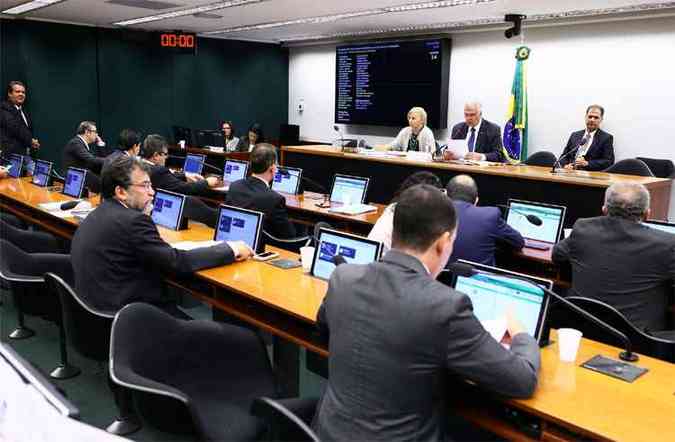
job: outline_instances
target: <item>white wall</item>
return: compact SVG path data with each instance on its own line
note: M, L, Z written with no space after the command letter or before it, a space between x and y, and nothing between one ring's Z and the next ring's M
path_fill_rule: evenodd
M535 28L526 29L525 43L532 50L528 66L529 120L529 154L541 150L561 151L570 133L583 128L584 111L588 104L599 103L605 107L606 113L603 128L614 135L616 160L638 156L675 159L675 153L669 136L675 119L675 18L660 18L604 23ZM462 120L462 108L465 101L474 99L483 102L483 116L503 127L515 64L515 48L520 45L519 38L505 39L502 31L453 33L450 71L449 126ZM331 142L337 136L332 128L334 119L335 45L291 49L289 71L289 123L300 125L300 139ZM364 137L372 144L390 141L400 128L384 128L372 126L342 126L346 135ZM448 139L448 130L434 131L439 140ZM671 200L671 218L675 218L675 203ZM304 113L296 110L301 99L304 105ZM405 115L401 115L401 127L406 124Z

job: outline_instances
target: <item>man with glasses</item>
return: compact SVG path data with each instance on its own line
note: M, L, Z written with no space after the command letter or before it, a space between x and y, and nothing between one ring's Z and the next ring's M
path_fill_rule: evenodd
M146 164L137 158L124 156L115 160L104 169L102 176L102 202L80 225L72 240L71 255L77 293L98 309L114 312L131 302L145 302L153 304L178 317L186 317L172 301L163 297L165 275L188 274L201 269L223 265L249 258L254 252L242 241L226 242L212 246L186 251L174 249L160 237L157 228L149 215L152 209L154 193Z
M62 166L65 174L67 168L72 167L82 168L87 170L87 177L85 185L94 192L98 192L100 188L100 181L99 174L104 163L104 159L95 156L92 152L92 146L96 143L103 143L98 134L96 123L91 121L82 121L78 126L76 136L69 140L64 148L62 156Z

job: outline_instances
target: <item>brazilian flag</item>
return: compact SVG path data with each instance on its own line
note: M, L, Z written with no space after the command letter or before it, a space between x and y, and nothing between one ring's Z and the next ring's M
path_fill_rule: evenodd
M503 133L503 152L506 159L512 163L517 163L527 158L527 136L528 116L527 93L527 60L530 54L530 49L524 45L516 49L516 66L509 104L507 118Z

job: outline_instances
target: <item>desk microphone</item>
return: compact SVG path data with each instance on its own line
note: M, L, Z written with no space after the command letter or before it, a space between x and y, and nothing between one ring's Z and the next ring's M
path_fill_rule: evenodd
M505 205L499 204L496 206L500 207L505 208L524 217L530 224L537 226L541 226L543 223L542 219L535 215L529 214L525 212L515 208Z
M213 170L223 175L224 173L223 169L221 169L208 163L205 160L202 164L209 169ZM168 156L169 158L176 159L180 159L185 160L186 158L185 156L169 155Z
M66 211L72 209L78 205L82 200L71 200L73 201L68 201L61 204L60 206L60 210L62 211Z
M541 289L554 299L561 303L569 309L575 312L589 321L606 330L624 342L625 351L619 352L619 358L625 361L634 362L639 359L638 355L632 352L632 343L625 334L601 320L585 310L545 287L536 285L527 279L509 273L509 278L517 279L533 287L537 287ZM469 277L481 273L475 270L473 266L465 262L455 262L447 266L447 270L457 276Z
M335 265L336 267L342 264L346 264L347 262L345 258L341 255L338 254L333 256L332 261Z
M338 125L334 125L333 128L336 132L337 131L340 136L341 144L340 142L340 147L343 148L344 148L344 137L342 132Z
M552 173L557 173L557 170L560 166L560 162L565 158L569 156L573 153L576 153L579 149L583 147L588 143L589 139L589 137L585 136L580 141L578 145L574 148L560 156L553 165L551 172Z

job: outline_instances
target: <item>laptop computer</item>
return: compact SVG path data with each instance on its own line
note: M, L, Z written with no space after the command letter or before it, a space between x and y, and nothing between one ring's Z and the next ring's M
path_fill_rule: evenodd
M64 194L70 196L74 198L82 198L85 186L85 182L87 171L84 169L69 167L67 171L62 192Z
M521 233L525 240L525 246L542 250L547 250L557 243L560 237L562 230L566 211L566 207L558 205L549 204L513 199L509 199L506 217L506 223L513 228ZM533 216L541 222L538 226L528 220L528 216Z
M302 176L302 169L290 167L278 166L277 171L272 182L272 190L277 192L295 195L298 194Z
M32 183L41 187L45 187L49 184L51 173L53 167L53 163L48 161L42 160L35 160L35 165L32 177Z
M214 241L243 241L257 253L261 252L264 247L260 238L260 234L262 229L264 213L260 212L222 204L219 208L218 220L214 234Z
M364 203L370 178L339 174L335 174L331 188L330 197L330 202L337 202L345 204L357 204Z
M17 154L10 154L9 159L9 167L10 167L8 172L10 177L16 178L20 178L23 173L24 157L25 156Z
M381 242L331 229L320 228L317 239L317 247L314 256L311 268L311 274L316 277L328 280L336 266L333 262L333 256L340 255L345 259L347 263L362 264L367 264L379 260L383 247Z
M475 263L464 261L472 266L477 273L471 276L455 276L452 283L454 289L467 295L472 300L474 314L484 325L502 320L507 309L513 308L517 317L523 324L527 332L539 342L547 339L543 332L549 304L549 296L540 287L552 289L553 281Z
M675 223L671 223L663 221L655 220L648 220L642 223L651 228L663 231L668 233L675 234Z
M187 228L187 219L183 217L183 213L186 199L185 195L180 194L161 189L157 189L154 197L154 201L151 216L153 220L156 224L169 229L176 230L182 230Z
M206 156L202 154L187 154L185 160L183 167L183 171L186 173L191 173L201 175L203 169Z
M223 180L224 184L223 187L229 188L229 184L238 180L246 178L249 165L247 161L236 160L232 159L228 159L225 163L223 170Z

